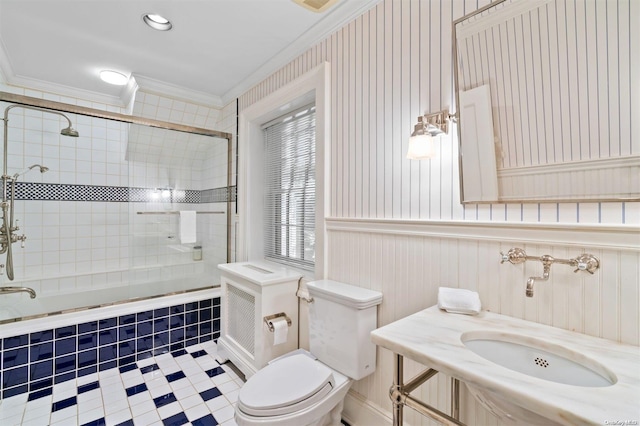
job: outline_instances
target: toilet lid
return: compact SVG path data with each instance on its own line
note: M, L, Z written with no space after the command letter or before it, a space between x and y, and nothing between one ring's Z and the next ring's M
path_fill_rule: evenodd
M273 362L253 375L241 388L238 397L239 408L247 414L256 415L280 415L303 409L317 402L330 392L334 385L334 380L332 372L328 367L304 354L296 354Z

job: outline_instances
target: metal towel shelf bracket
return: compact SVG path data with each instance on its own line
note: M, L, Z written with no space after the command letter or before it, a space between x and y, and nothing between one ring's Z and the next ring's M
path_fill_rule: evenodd
M285 318L289 327L291 327L292 323L291 319L283 312L275 314L272 315L266 316L263 319L268 328L270 332L274 332L275 330L274 326L272 321L279 318Z

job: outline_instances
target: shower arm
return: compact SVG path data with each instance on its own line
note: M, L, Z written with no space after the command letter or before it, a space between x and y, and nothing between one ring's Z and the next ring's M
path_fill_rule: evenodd
M13 178L8 175L8 157L7 153L8 145L8 115L11 109L16 108L16 107L54 114L64 117L68 123L68 128L72 128L72 122L66 115L60 112L39 107L19 104L13 104L5 108L3 120L4 124L3 139L3 173L2 177L3 183L3 196L2 201L3 203L7 201L7 181Z

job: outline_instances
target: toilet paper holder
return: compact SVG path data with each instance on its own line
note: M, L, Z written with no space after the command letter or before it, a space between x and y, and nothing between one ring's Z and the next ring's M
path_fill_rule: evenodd
M280 313L274 314L273 315L265 316L263 319L268 328L270 332L274 332L275 329L273 324L272 321L276 319L284 317L286 320L289 327L293 324L290 318L283 312Z

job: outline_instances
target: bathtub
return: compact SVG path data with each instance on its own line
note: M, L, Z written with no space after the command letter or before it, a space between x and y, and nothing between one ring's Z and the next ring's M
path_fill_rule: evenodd
M180 354L186 346L218 339L220 327L220 287L209 287L201 289L125 302L120 301L125 292L129 298L132 294L131 288L113 289L106 290L113 301L104 303L104 296L95 291L29 299L28 294L16 294L7 296L24 298L11 306L3 303L5 313L21 320L12 319L0 324L1 356L2 361L1 370L0 397L5 398L24 393L38 393L58 383L112 368L126 369L137 361L157 354L169 352ZM84 301L87 307L74 309L66 313L64 307L79 300ZM29 314L44 306L50 314ZM101 306L92 305L94 301L101 301Z

